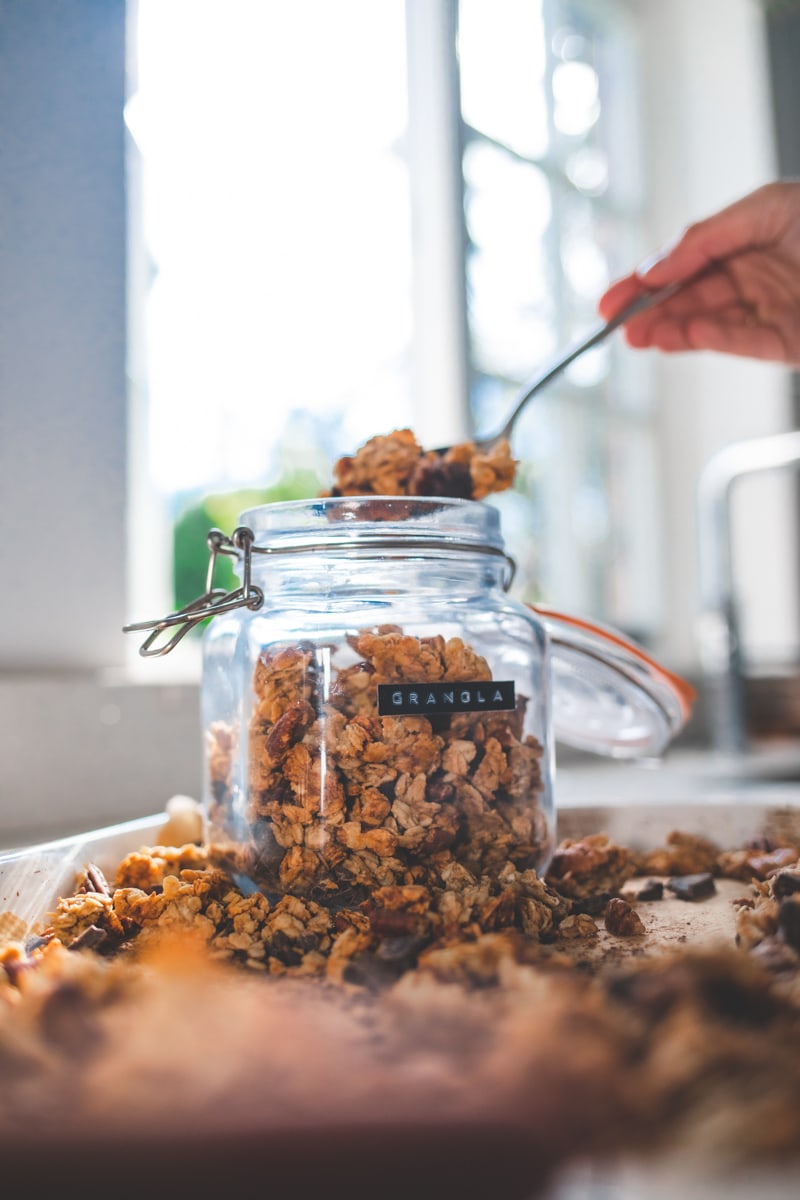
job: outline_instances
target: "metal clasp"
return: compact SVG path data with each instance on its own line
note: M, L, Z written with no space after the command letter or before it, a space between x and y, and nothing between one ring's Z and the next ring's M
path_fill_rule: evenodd
M242 607L257 609L264 603L263 590L251 583L251 564L254 535L250 527L236 527L230 538L218 529L211 529L206 537L210 554L206 579L206 592L180 609L160 619L133 623L123 627L123 632L152 631L138 650L143 657L163 656L170 652L195 625L207 618ZM217 558L222 554L242 559L242 586L229 592L212 586ZM154 647L157 638L166 628L179 626L169 639L162 646Z

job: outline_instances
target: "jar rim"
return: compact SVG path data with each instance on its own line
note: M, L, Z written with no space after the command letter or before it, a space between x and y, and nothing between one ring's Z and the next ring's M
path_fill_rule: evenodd
M411 543L456 549L472 549L504 554L505 546L500 527L500 511L485 502L445 497L368 496L318 497L313 499L275 502L254 507L241 513L239 523L253 531L255 552L349 545L356 546Z

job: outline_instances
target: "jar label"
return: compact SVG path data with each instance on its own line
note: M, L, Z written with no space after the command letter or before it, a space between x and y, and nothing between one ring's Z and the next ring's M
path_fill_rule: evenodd
M401 715L440 714L489 710L514 710L516 706L514 681L495 681L491 680L459 683L424 682L416 683L378 684L378 714L382 716Z

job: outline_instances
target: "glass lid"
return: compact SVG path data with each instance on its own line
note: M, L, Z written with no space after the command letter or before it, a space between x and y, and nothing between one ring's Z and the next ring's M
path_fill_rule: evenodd
M691 685L656 662L643 649L613 629L540 606L530 606L545 626L550 638L553 681L553 723L555 739L576 748L615 758L637 758L659 756L685 725L697 695Z

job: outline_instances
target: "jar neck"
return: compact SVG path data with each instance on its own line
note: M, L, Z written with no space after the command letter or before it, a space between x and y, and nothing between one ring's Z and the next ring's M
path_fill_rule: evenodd
M411 555L399 552L328 552L323 547L306 553L253 555L252 578L268 595L307 590L331 592L341 590L379 590L395 594L400 592L470 594L487 590L506 590L511 581L512 569L507 558L494 554L477 552L429 551Z
M355 582L392 591L400 590L427 591L458 586L474 590L510 586L514 565L505 553L497 509L483 503L446 498L361 496L338 497L260 506L241 514L240 524L252 531L252 576L261 586L284 589L354 586Z

